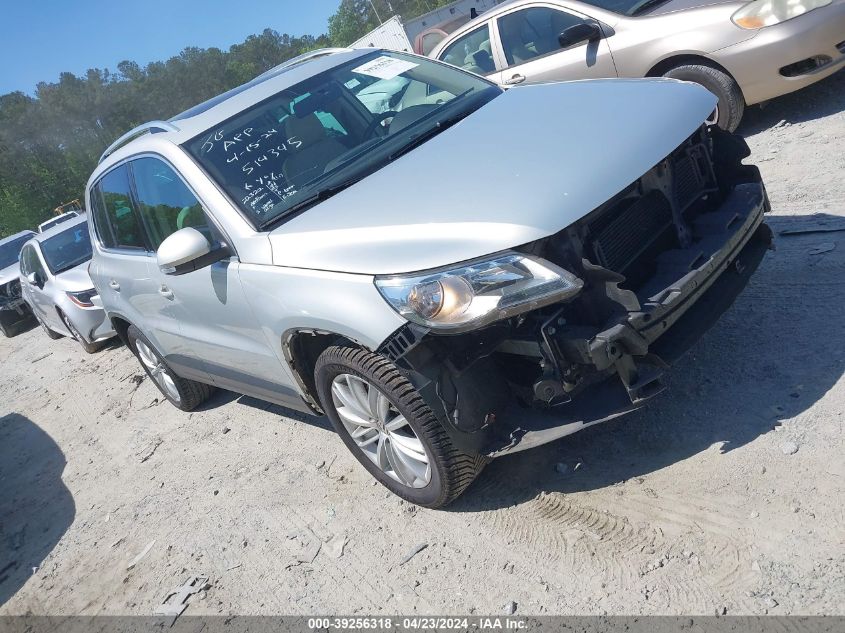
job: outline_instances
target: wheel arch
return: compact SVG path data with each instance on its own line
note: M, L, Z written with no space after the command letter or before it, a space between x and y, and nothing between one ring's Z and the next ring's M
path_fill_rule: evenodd
M117 314L109 314L110 321L114 330L124 345L129 347L129 343L127 333L129 328L132 324L130 321L121 315Z
M310 328L293 328L285 332L282 337L282 349L290 371L298 386L306 403L318 414L324 413L317 391L314 376L317 359L326 349L334 345L343 345L358 348L372 352L374 351L353 338L327 330Z
M648 77L660 77L673 68L686 65L702 65L714 68L724 73L728 76L736 83L744 97L742 87L731 72L721 64L702 53L684 53L682 54L673 54L659 61L651 67L645 76Z

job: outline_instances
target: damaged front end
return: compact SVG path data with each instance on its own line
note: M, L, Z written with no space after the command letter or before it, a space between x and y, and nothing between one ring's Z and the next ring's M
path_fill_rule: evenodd
M534 309L461 334L444 335L412 323L395 332L379 349L409 376L461 450L495 456L534 447L641 407L663 389L662 376L670 364L681 356L732 304L772 244L772 234L762 220L770 205L757 168L740 163L750 153L744 140L713 127L702 127L655 167L611 199L559 233L516 249L573 273L584 285L573 298Z

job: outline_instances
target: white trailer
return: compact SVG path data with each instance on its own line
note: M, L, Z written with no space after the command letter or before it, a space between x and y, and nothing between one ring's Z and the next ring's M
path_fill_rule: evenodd
M413 52L413 46L403 26L400 16L397 15L384 22L378 27L350 45L353 49L373 47L408 52Z
M457 0L450 4L426 13L403 24L400 16L396 15L387 20L362 38L350 44L350 48L364 48L371 47L410 52L414 52L414 41L416 37L428 29L462 20L461 24L469 20L474 12L480 14L500 3L503 0Z

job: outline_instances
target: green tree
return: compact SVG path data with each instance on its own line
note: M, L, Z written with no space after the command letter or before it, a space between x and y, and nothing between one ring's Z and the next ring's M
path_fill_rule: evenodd
M243 83L290 58L313 49L330 45L327 36L292 36L267 29L228 49L190 47L168 60L143 66L131 61L119 62L116 72L91 68L83 77L63 72L55 83L39 82L33 98L18 91L0 96L0 237L34 226L48 218L58 204L83 196L85 185L104 149L121 134L145 121L170 118L194 105Z

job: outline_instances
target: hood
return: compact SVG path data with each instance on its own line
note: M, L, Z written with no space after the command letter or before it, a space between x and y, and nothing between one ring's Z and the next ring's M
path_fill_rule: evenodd
M715 106L716 98L699 85L663 79L641 80L595 80L527 86L508 90L456 125L349 188L296 217L269 233L275 265L364 274L406 273L448 265L521 245L556 233L581 218L643 175L699 128Z
M4 285L20 277L20 270L19 265L17 262L9 266L0 270L0 285Z
M80 291L95 288L88 272L88 267L90 259L77 266L61 273L54 278L54 282L57 287L66 291Z

